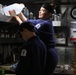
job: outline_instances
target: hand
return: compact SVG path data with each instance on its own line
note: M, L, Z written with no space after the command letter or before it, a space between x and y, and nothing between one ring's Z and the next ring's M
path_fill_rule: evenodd
M13 72L15 72L15 70L17 66L18 62L17 63L10 66L10 70Z
M23 22L27 21L27 19L23 14L22 12L18 14L19 17L22 21Z
M19 24L19 26L22 22L22 20L17 16L13 16L10 21L10 22Z
M10 16L16 16L16 14L15 10L10 10L9 12Z
M14 72L15 72L16 66L15 65L11 65L10 68L11 71Z
M14 17L19 24L23 23L22 22L22 21L18 16L14 16Z
M20 24L23 22L27 21L27 19L23 14L21 11L17 16L15 10L10 10L9 13L13 18L15 20Z

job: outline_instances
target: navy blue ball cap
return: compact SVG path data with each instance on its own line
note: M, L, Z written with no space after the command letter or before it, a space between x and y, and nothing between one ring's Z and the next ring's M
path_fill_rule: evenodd
M28 31L35 32L34 25L30 22L23 22L20 26L19 24L19 28L16 34L17 34L23 31L24 28L28 30Z
M54 7L50 4L46 3L41 6L42 7L44 8L51 13L54 13Z
M24 22L20 25L19 29L20 31L24 28L30 31L34 31L34 25L30 22Z

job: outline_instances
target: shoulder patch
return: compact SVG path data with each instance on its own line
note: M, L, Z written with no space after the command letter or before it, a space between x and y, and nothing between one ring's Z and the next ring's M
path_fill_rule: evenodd
M38 29L41 27L40 23L39 25L38 23L35 27Z
M26 49L22 49L21 54L21 56L26 56L27 52L27 50Z

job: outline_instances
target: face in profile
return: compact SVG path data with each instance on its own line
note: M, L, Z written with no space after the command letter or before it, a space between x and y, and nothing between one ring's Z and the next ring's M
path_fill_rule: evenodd
M39 13L39 18L42 19L46 19L50 17L51 15L52 14L45 9L46 8L41 7Z
M20 32L21 35L24 40L28 40L27 39L26 35L27 37L27 33L26 29L22 29Z

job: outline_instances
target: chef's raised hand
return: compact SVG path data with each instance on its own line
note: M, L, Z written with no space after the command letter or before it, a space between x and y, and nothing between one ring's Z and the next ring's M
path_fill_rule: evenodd
M15 10L9 10L10 17L11 16L16 16L16 14Z
M27 19L23 14L21 11L17 16L19 16L19 17L22 21L23 22L27 21Z

